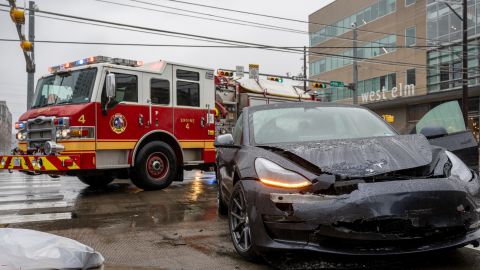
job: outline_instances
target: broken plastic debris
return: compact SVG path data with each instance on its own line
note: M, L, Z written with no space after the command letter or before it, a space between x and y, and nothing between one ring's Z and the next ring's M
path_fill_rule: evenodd
M0 231L0 269L20 269L24 270L33 269L86 269L98 267L102 265L104 261L103 256L90 247L71 239L33 230L2 228Z

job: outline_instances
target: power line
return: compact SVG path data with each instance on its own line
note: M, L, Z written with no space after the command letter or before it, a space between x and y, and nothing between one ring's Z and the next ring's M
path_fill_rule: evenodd
M163 44L141 43L131 43L109 42L102 42L80 41L70 41L48 40L36 40L36 43L66 44L91 45L97 45L120 46L134 46L157 47L168 47L191 48L222 48L229 49L227 48L236 49L253 49L270 48L293 49L301 49L305 46L257 46L235 45L203 45L181 44ZM345 49L354 48L351 46L325 46L321 47L305 47L308 49L336 49L341 48ZM384 49L403 48L407 48L410 46L368 46L360 48L375 49L379 49L386 48ZM17 42L21 40L15 39L10 39L0 38L0 41L9 42Z
M306 31L295 29L282 27L266 24L244 20L236 19L205 13L192 11L184 9L176 8L160 5L155 5L161 7L192 13L218 18L225 19L230 21L208 18L192 15L182 14L177 12L173 12L156 9L142 7L128 4L120 3L104 0L96 0L94 1L126 7L129 7L168 14L181 16L206 20L226 23L246 26L267 29L271 30L284 31L293 33L304 34L308 34L308 32ZM132 2L137 2L136 0Z
M185 33L139 26L101 20L70 15L47 11L37 10L37 12L65 18L99 23L123 27L132 28L136 30L142 30L166 34L177 35L182 37L190 37L208 40L215 42L224 42L244 45L258 47L258 49L262 49L283 52L303 54L303 50L289 49L284 49L280 47L248 42L239 41L212 37ZM363 58L357 58L366 62L387 65L392 65L412 67L437 70L428 66L419 64L402 62ZM310 55L314 55L331 56L350 59L356 59L349 56L330 54L331 53L309 52ZM6 6L1 4L0 4L0 6Z
M177 7L173 7L162 5L157 3L153 3L139 0L128 0L128 1L140 3L148 5L161 7L170 9L179 10L186 12L214 17L222 18L234 21L247 22L247 23L263 25L264 26L268 26L267 28L263 27L258 28L263 28L273 30L292 32L302 34L309 34L309 32L295 29L279 27L277 26L250 21L243 20L220 16L213 14L199 12L186 9L181 9ZM219 21L217 20L211 19L190 15L181 14L164 11L156 9L145 8L143 7L125 4L113 2L105 0L94 0L97 1L112 4L122 6L137 8L146 10L179 15L203 19L208 20ZM447 50L442 50L435 46L404 46L408 49L413 49L425 51L429 51L425 48L436 49L439 51L445 51ZM353 41L353 39L346 37L342 37L334 35L324 34L324 35L334 39L338 39L342 40ZM356 39L360 42L370 43L372 41L368 40ZM394 34L390 33L385 33L383 34L387 34L399 36L403 36L403 35ZM257 27L257 25L247 25L245 26ZM239 24L232 22L226 22L228 23ZM246 24L240 23L241 26ZM415 37L413 36L405 36L406 37ZM270 29L273 27L278 29ZM377 31L378 33L382 33L382 32Z
M323 23L315 22L311 22L298 19L289 18L271 15L253 12L246 11L227 8L202 4L179 0L162 0L165 1L179 3L187 5L199 6L201 7L226 11L248 15L251 15L273 19L295 22L300 23L311 24L328 27L333 27L342 29L353 30L353 27L348 27L332 25ZM389 33L377 31L357 29L357 31L361 32L372 33L387 35L394 35L393 33ZM396 34L395 35L403 37L414 37L420 39L429 41L442 42L441 40L431 39L425 37L411 36ZM155 5L153 2L149 4Z

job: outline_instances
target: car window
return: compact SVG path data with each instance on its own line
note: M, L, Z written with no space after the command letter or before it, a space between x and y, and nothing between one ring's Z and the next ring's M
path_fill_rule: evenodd
M441 127L445 128L448 133L452 133L465 131L466 127L463 118L462 112L459 104L456 100L439 105L431 110L417 123L416 128L416 133L421 133L421 130L426 127Z
M242 143L243 119L242 115L240 115L236 123L233 133L234 143L235 145L239 145Z
M298 107L284 108L260 110L253 113L252 121L253 125L253 135L255 143L262 144L316 141L338 139L347 139L386 136L396 135L396 132L376 115L370 111L362 108L338 107L323 107Z

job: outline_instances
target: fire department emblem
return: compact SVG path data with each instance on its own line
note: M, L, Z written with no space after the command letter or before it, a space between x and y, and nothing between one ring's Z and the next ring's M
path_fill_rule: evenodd
M116 114L112 116L110 123L111 128L115 133L120 134L124 132L126 130L127 124L126 118L121 114Z

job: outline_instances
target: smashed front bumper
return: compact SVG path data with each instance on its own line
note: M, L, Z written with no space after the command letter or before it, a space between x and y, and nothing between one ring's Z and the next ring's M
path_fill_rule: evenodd
M273 249L284 250L306 250L345 255L390 255L422 252L464 246L471 243L477 244L480 237L479 209L472 194L478 193L479 186L478 179L465 183L449 179L419 179L387 182L358 184L358 189L349 194L336 196L289 194L282 190L267 187L256 181L243 181L251 216L251 226L255 236L253 242L259 250L268 251Z

